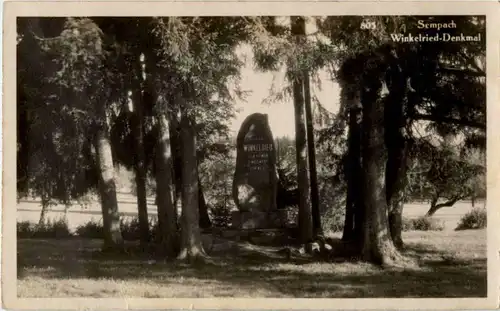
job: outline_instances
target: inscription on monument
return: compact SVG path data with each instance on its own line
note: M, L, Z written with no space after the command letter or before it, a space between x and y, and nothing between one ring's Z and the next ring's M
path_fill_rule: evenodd
M249 142L245 142L243 148L246 153L247 160L246 167L249 171L269 171L269 152L273 152L273 144L259 143Z

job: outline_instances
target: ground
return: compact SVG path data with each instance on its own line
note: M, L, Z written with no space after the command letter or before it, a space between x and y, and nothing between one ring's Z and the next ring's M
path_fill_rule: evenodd
M211 262L201 266L186 266L177 262L168 262L133 253L118 255L105 255L99 252L102 241L75 238L63 240L18 239L18 296L23 297L239 297L405 297L486 297L486 230L454 231L460 218L472 208L470 202L461 202L450 208L444 208L436 213L435 218L442 220L446 229L440 232L405 232L403 237L407 248L404 254L417 260L417 265L405 268L384 270L365 263L344 261L320 262L305 258L288 258L274 249L254 246L247 243L234 243L230 249L217 250L219 243L212 248ZM95 202L84 209L73 207L67 213L68 224L72 230L90 220L101 220L100 206ZM40 212L39 202L21 201L18 205L17 220L37 222ZM122 217L136 217L136 202L134 196L119 194L119 204ZM424 215L428 208L428 204L407 204L403 216L412 218ZM57 206L46 215L50 219L57 219L63 216L64 206ZM154 218L156 206L150 205L148 209Z
M104 255L98 251L102 242L95 240L72 239L64 240L18 240L18 296L23 297L176 297L321 297L328 298L357 297L485 297L487 288L486 259L486 230L468 230L463 231L421 232L408 232L403 235L407 246L406 254L418 260L418 264L410 268L385 270L369 264L357 262L315 262L306 258L287 258L269 248L258 247L245 243L239 243L229 251L213 252L211 262L197 266L189 266L176 262L167 262L132 253L125 255Z

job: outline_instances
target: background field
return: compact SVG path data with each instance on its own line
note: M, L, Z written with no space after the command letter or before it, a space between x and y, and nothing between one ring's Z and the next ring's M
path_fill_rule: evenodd
M87 208L83 208L77 205L71 207L67 212L67 218L68 226L72 229L84 224L91 220L102 220L102 213L99 201L93 201ZM445 230L454 230L462 216L472 209L471 202L465 201L456 204L452 207L446 207L437 211L433 218L443 221L445 225ZM21 200L17 206L17 221L28 221L36 223L39 219L41 208L39 201L29 200ZM119 211L123 217L137 217L137 205L135 196L127 193L118 193ZM412 203L405 205L403 215L404 217L415 218L425 215L429 207L429 203ZM57 220L64 216L65 205L59 205L51 208L47 215L47 219ZM156 217L157 210L154 204L154 198L148 198L148 211L151 217ZM476 207L484 206L484 202L476 202Z

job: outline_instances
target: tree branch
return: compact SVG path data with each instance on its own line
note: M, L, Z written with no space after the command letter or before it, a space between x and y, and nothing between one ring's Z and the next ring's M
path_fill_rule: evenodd
M453 74L466 75L476 77L484 77L486 76L484 72L482 71L476 71L468 69L455 68L451 67L445 67L441 66L439 70L443 72L444 73Z
M437 122L454 124L459 125L466 126L483 130L485 131L486 129L486 124L481 122L479 122L463 119L457 119L449 117L444 117L438 116L428 115L417 113L412 116L414 120L423 120Z
M434 199L429 210L426 215L427 216L431 216L438 210L444 207L450 207L452 206L460 200L461 200L467 197L470 194L466 193L468 194L461 195L457 195L455 196L451 199L445 202L439 204L435 204L436 201L438 200L434 201Z

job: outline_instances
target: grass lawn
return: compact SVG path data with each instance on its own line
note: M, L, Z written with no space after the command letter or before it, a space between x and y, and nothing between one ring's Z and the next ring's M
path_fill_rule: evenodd
M236 244L230 251L213 251L211 262L202 265L190 266L177 262L153 261L144 254L106 255L99 252L101 241L77 239L59 240L18 240L18 280L17 289L19 297L139 297L157 298L218 297L316 297L331 298L384 297L486 297L487 286L486 261L486 230L467 230L463 231L421 232L405 232L404 237L407 247L405 254L416 259L418 264L412 267L388 269L384 270L366 263L352 262L314 262L310 259L300 258L287 259L267 248L253 246L247 243Z

